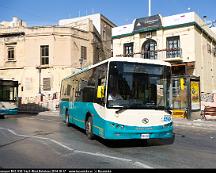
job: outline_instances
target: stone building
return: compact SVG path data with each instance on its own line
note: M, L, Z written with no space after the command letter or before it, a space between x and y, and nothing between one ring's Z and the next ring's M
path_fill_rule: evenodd
M113 28L112 32L113 44L113 56L125 56L140 57L150 59L159 59L172 63L172 73L175 75L189 75L200 76L200 88L202 93L211 93L216 90L216 33L214 29L209 27L195 12L190 12L188 13L179 14L171 16L163 17L159 15L135 19L132 24L125 25Z
M68 22L60 20L58 25L52 26L34 26L28 27L26 23L19 19L14 17L12 22L0 22L0 78L13 79L19 81L19 96L21 99L23 104L28 103L34 103L39 104L50 109L55 109L56 104L58 104L58 100L61 83L61 81L65 76L69 75L79 69L110 57L111 55L111 28L117 26L100 14L94 14L96 15L87 16ZM98 27L94 25L95 20L100 27L102 29L98 31ZM92 16L96 16L94 20L92 20Z

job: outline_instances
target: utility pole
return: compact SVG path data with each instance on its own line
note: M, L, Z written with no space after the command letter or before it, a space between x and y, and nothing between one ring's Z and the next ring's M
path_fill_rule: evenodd
M151 0L149 0L149 5L148 16L151 16Z

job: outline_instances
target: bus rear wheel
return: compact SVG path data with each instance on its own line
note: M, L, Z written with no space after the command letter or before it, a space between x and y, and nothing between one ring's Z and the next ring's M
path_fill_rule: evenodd
M94 137L93 131L92 126L93 128L92 122L92 118L93 117L89 116L86 121L85 126L86 134L89 140L90 138L92 140Z
M65 122L67 127L70 127L69 116L68 111L65 116Z

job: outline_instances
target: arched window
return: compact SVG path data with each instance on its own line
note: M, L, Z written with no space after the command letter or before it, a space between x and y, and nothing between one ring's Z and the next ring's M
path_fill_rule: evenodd
M149 39L143 43L142 48L142 52L144 56L144 59L157 59L157 54L156 50L157 46L157 42L155 40Z

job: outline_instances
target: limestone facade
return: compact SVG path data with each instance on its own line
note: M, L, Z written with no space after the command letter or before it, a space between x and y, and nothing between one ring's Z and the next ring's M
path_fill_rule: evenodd
M26 23L17 18L10 22L1 22L0 29L0 78L7 79L13 79L19 81L19 89L18 94L22 101L22 103L35 103L40 104L51 109L55 109L55 105L58 104L58 101L61 84L61 80L68 75L84 67L105 59L111 57L111 28L115 26L113 23L103 16L99 15L98 22L102 26L106 26L107 31L102 33L107 34L102 36L97 30L90 17L81 20L77 20L69 24L64 24L52 26L36 26L28 27Z

